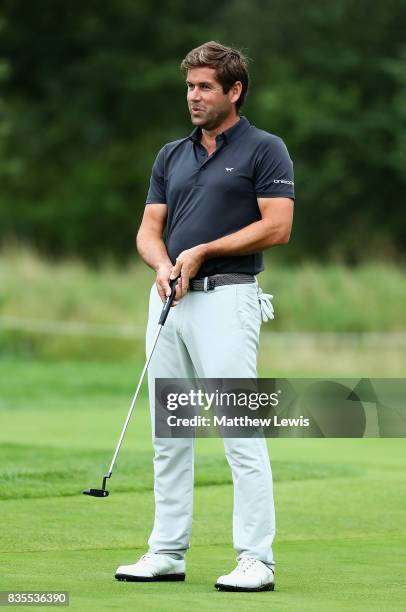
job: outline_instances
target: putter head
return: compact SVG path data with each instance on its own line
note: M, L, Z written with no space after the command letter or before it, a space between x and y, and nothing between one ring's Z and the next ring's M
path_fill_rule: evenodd
M97 489L89 488L91 489L87 489L83 490L83 494L96 497L106 497L110 494L107 490L103 489Z

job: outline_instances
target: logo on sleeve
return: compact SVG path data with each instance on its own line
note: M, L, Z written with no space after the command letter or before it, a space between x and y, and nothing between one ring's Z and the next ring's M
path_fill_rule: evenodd
M233 168L229 168L227 167L225 168L227 172L231 172L235 169Z
M279 179L274 179L273 182L277 184L283 183L282 184L294 185L294 182L289 180Z

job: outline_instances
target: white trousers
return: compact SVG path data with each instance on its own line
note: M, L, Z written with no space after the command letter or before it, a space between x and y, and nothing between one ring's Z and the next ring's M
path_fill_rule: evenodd
M190 291L170 312L161 333L148 369L148 380L154 454L154 477L155 515L154 526L148 542L150 551L182 558L189 547L193 510L194 438L155 438L155 378L257 378L257 357L261 320L260 289L256 283L222 286L208 292ZM224 438L225 455L231 469L234 487L233 542L238 560L244 556L251 556L274 568L272 545L275 532L275 518L271 467L265 439L261 437L247 438ZM146 342L147 354L150 351L163 305L154 283L150 291L149 314Z

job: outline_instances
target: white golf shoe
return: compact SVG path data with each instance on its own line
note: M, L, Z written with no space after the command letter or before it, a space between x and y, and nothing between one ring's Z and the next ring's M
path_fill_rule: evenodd
M134 564L119 566L116 571L115 578L122 581L146 582L159 581L185 581L185 560L177 560L167 555L154 553L149 552L145 554Z
M245 592L256 591L273 591L275 586L274 579L274 572L260 561L251 557L242 557L238 563L237 567L230 573L219 577L215 585L218 590L227 591L241 591Z

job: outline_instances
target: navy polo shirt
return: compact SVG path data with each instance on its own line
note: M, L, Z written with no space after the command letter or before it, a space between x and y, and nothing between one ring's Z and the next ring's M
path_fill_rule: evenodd
M294 199L293 164L283 140L277 136L259 129L249 123L245 117L241 117L237 123L216 137L216 150L210 157L200 141L201 129L196 127L190 136L167 144L159 151L153 166L146 203L167 204L168 210L164 239L168 254L173 264L181 252L202 243L206 243L235 232L256 221L262 219L256 198L263 197L286 197ZM219 273L241 273L256 274L264 269L262 252L248 255L237 255L207 259L197 273L196 278Z

